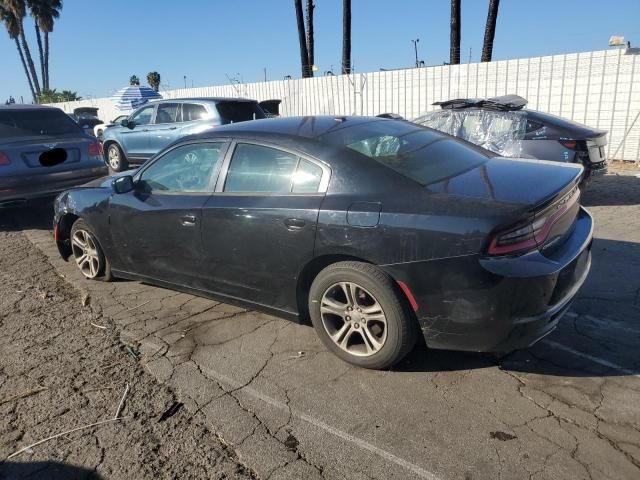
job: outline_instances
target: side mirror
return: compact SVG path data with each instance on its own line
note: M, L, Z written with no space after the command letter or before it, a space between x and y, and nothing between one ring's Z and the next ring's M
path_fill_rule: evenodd
M113 193L117 194L121 194L129 192L134 189L134 183L132 175L126 175L115 179L112 183L112 189Z
M133 122L130 122L128 118L125 118L119 123L123 126L128 128L132 128L134 126Z

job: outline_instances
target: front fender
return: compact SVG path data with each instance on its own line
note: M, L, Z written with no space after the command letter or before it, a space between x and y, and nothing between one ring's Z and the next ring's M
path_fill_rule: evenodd
M54 201L54 218L53 223L55 243L62 258L67 260L71 254L70 233L73 225L77 219L82 218L96 235L100 239L110 240L103 235L108 235L108 200L110 196L110 189L102 188L79 188L62 192Z

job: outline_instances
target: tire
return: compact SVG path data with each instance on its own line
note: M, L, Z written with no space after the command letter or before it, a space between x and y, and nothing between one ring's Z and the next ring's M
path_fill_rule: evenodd
M322 342L336 355L347 362L362 367L372 369L384 369L389 368L404 358L414 346L417 336L417 323L413 315L409 310L395 282L385 273L375 266L363 262L348 261L332 264L321 271L314 280L311 286L309 296L309 311L312 323Z
M72 256L80 271L86 279L104 281L111 281L113 277L111 273L110 265L95 234L82 219L78 219L74 223L71 229L70 240L72 251Z
M116 172L121 172L127 170L129 167L129 163L121 148L115 143L111 143L107 148L106 155L106 163L110 169Z

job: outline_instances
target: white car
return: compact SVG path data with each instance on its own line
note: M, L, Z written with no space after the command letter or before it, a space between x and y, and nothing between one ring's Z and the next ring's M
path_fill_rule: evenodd
M101 140L104 130L108 127L113 126L120 123L124 119L128 118L128 115L120 115L114 119L109 123L105 123L99 124L94 127L93 132L96 137Z

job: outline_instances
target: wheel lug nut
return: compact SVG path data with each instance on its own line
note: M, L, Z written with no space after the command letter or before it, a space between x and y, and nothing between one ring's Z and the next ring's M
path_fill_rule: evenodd
M346 316L346 320L349 321L351 320L351 317L350 316Z

